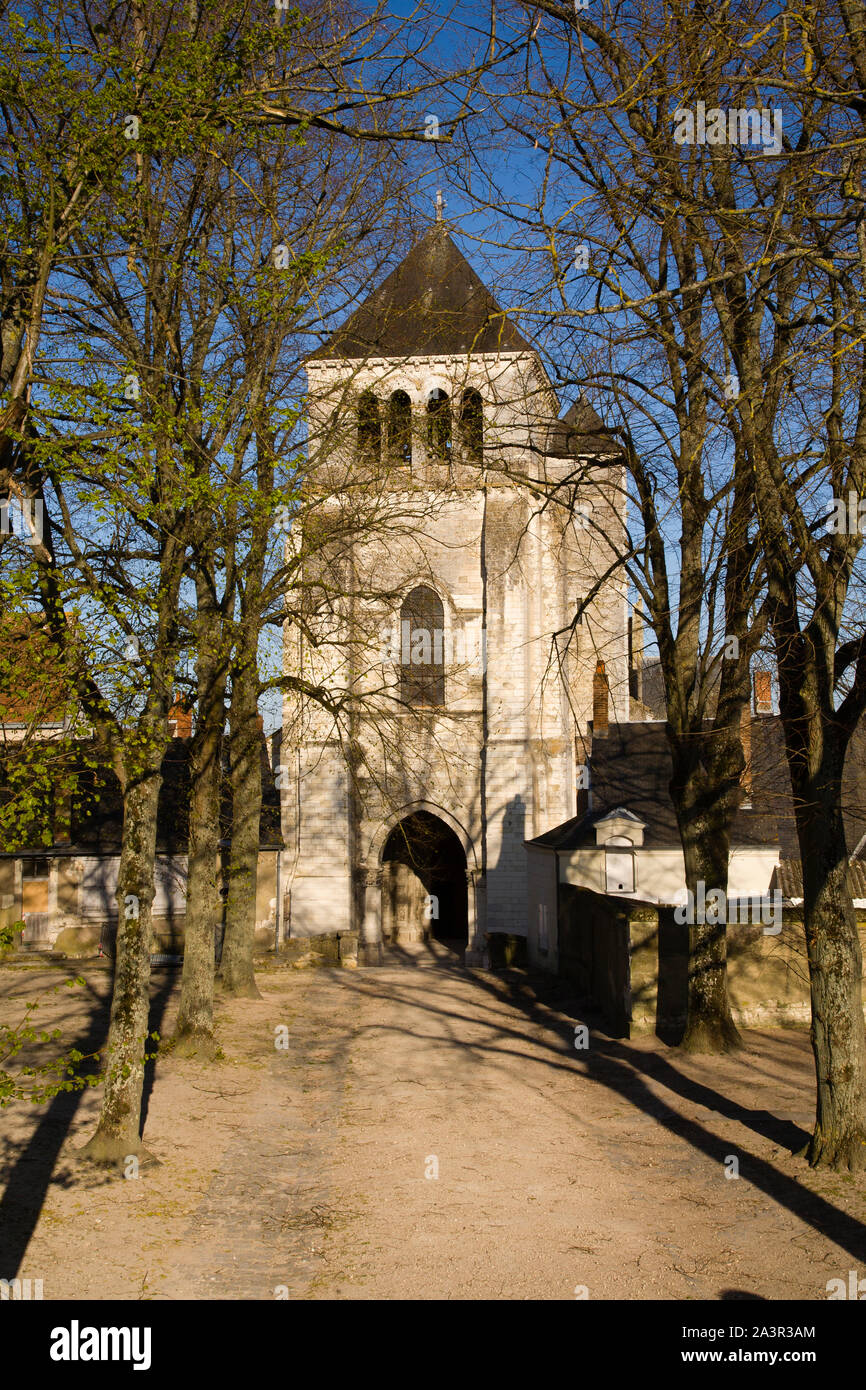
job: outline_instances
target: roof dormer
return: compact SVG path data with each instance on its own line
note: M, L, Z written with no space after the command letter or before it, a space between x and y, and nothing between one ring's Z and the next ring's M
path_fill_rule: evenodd
M633 813L624 808L619 807L603 816L595 825L597 845L602 846L614 840L619 845L629 843L635 847L642 846L646 823Z

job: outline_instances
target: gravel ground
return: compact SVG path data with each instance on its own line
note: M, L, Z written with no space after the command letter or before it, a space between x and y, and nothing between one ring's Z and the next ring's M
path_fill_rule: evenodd
M84 1168L74 1158L96 1121L98 1092L62 1096L38 1109L17 1105L4 1111L0 1159L0 1277L42 1278L45 1299L575 1299L826 1299L828 1279L866 1274L866 1179L812 1171L794 1156L812 1120L813 1074L807 1035L797 1030L753 1030L741 1056L703 1059L680 1056L653 1037L617 1041L591 1026L587 1050L574 1048L576 1014L562 987L515 971L506 976L465 970L442 948L410 952L381 970L262 970L262 1000L219 1003L220 1060L208 1066L167 1054L147 1085L145 1143L159 1161L130 1179ZM87 985L49 998L40 1010L40 1025L59 1023L66 1039L98 1045L111 981L105 967L81 967ZM15 1018L22 1001L74 968L0 967L0 1018ZM152 1026L168 1036L177 999L178 971L154 971Z

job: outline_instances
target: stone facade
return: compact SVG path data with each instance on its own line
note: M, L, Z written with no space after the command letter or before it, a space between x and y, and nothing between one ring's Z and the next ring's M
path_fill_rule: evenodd
M120 862L119 854L84 854L71 849L60 853L55 848L43 855L0 855L0 929L23 923L23 930L16 931L16 946L25 951L54 950L69 957L95 955L101 941L106 954L112 954L117 920L116 893ZM152 910L153 952L175 954L183 951L186 913L187 854L157 855L155 866L155 893ZM277 918L277 848L259 852L256 910L256 943L259 948L273 947L280 924ZM32 876L29 869L35 864L40 866L40 877ZM222 874L222 862L218 858L217 873Z
M380 961L383 941L412 942L432 929L448 937L425 875L388 859L397 826L436 820L452 858L461 853L467 904L453 936L466 932L470 958L483 958L487 934L527 935L527 839L574 815L597 659L604 659L611 689L611 719L628 717L627 601L622 580L606 582L565 647L575 607L609 565L623 534L623 470L615 457L559 458L547 450L559 404L536 354L527 352L311 360L308 365L311 480L298 529L305 557L297 591L287 597L290 613L284 636L285 672L329 692L331 707L290 691L284 706L283 789L284 880L290 893L290 933L294 938L357 929L364 963ZM401 624L402 605L418 585L436 594L442 610L444 698L440 704L401 703L401 673L414 629ZM388 457L388 409L396 391L411 401L411 460ZM465 445L460 407L470 391L482 399L483 452ZM452 441L445 451L432 439L428 403L435 391L447 399ZM381 412L381 447L362 451L357 422L364 399ZM333 538L308 557L310 528Z

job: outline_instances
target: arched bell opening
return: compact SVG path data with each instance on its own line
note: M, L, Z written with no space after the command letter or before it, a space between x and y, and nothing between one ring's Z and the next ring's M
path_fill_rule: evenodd
M428 451L432 459L448 463L451 459L452 437L450 399L444 390L437 388L429 393L427 404L428 428Z
M397 390L391 395L388 406L387 437L389 461L399 467L412 465L412 412L411 399L405 390Z
M483 404L481 395L477 390L469 389L463 393L460 418L461 449L464 461L469 463L481 464L483 456Z
M379 402L373 391L367 390L361 394L358 404L358 452L365 461L378 462L381 455L381 426Z

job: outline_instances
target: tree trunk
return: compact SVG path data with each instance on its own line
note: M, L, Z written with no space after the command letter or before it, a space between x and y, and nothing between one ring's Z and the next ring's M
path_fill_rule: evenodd
M862 956L858 930L847 878L847 848L838 793L833 795L830 782L822 777L823 787L794 787L804 880L804 913L812 1008L811 1040L816 1064L817 1104L815 1131L805 1153L811 1165L838 1169L866 1170L866 1028L863 1015Z
M743 1042L731 1015L727 987L726 912L722 912L722 921L696 922L689 924L689 968L686 1030L679 1046L686 1052L713 1054L728 1052L743 1047ZM705 893L718 889L727 894L729 847L727 815L713 816L713 807L701 795L693 776L683 784L674 779L671 789L679 824L684 857L686 885L696 906L699 898L698 883L703 882Z
M120 1164L130 1155L150 1157L142 1147L140 1135L141 1109L149 1004L158 797L162 779L159 769L152 768L129 782L124 796L123 835L117 894L118 914L114 984L105 1061L103 1101L96 1132L80 1152L81 1157L103 1164Z
M233 685L230 719L231 729L232 841L226 930L220 968L220 982L228 994L260 998L255 979L253 964L262 787L261 746L257 714L258 672L253 660L246 662L236 675Z
M183 1055L215 1056L214 1009L215 939L221 913L217 868L220 834L221 758L226 677L221 655L221 618L209 596L202 595L199 609L197 677L197 705L198 721L192 743L187 895L181 996L175 1032L175 1048Z

